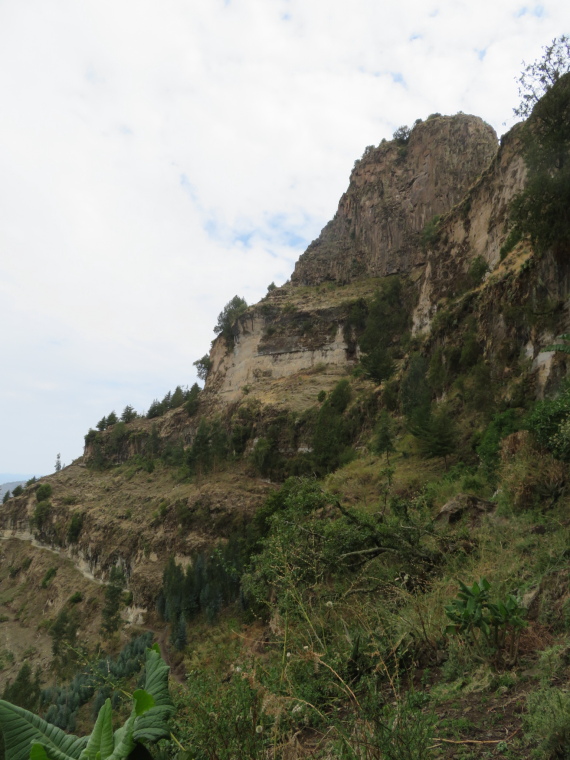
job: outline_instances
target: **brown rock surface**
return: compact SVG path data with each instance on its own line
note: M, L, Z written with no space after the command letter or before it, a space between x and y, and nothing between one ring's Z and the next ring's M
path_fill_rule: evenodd
M314 285L327 280L346 282L365 276L384 276L395 273L409 273L416 266L424 263L424 252L418 243L421 230L434 216L444 214L462 199L469 188L490 163L497 151L497 138L493 129L478 117L459 114L455 116L437 117L416 125L406 146L393 141L366 150L362 159L356 162L347 192L342 196L336 215L301 257L292 276L292 283L299 285Z

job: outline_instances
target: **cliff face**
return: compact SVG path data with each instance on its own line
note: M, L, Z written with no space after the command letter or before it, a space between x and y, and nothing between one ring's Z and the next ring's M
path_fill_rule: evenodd
M508 221L509 205L513 198L523 187L526 175L526 169L522 156L519 135L520 129L518 125L504 137L498 152L488 167L468 191L460 204L443 219L432 244L425 248L425 269L422 273L419 300L414 316L414 328L417 333L427 328L441 298L455 296L465 284L465 276L472 261L481 256L492 271L500 261L500 250L508 234Z
M523 353L537 372L539 391L548 383L553 358L540 352L548 337L568 329L567 299L570 292L570 266L548 255L532 261L532 252L522 244L500 263L500 250L508 233L508 204L526 181L517 127L504 138L498 152L494 131L476 116L436 117L415 127L406 146L390 142L369 150L357 164L335 217L302 256L289 283L251 307L235 322L233 346L218 337L211 350L212 367L197 411L190 415L181 407L156 420L139 419L101 434L108 456L103 473L74 466L53 477L55 494L49 518L39 531L33 521L35 505L33 491L9 502L0 515L0 537L36 541L70 557L85 575L105 580L114 564L123 564L138 606L150 608L167 554L188 559L195 548L214 542L235 519L261 504L271 486L252 478L245 462L259 436L267 435L268 419L284 411L302 414L352 370L359 357L353 310L365 310L383 277L395 273L405 275L406 309L413 314L415 333L427 335L424 346L427 356L430 341L443 348L461 333L465 313L476 323L477 337L486 362L508 375ZM195 439L200 419L219 420L230 432L234 414L239 424L251 427L241 474L216 473L209 479L175 484L166 467L150 474L140 463L128 470L130 458L152 458L169 446L185 455ZM492 271L477 288L468 282L469 265L480 256ZM66 531L74 512L85 513L85 527L78 541L70 544ZM428 242L420 233L435 215L443 215ZM96 460L97 448L92 439L85 449L85 461ZM311 445L296 429L293 449ZM432 322L436 313L452 315L446 326ZM374 388L370 380L362 379L368 393ZM113 466L123 465L123 471L115 477ZM397 359L405 367L404 351Z
M363 158L356 162L347 192L342 196L336 215L300 258L291 279L294 285L314 285L329 280L345 283L361 277L408 273L425 262L425 254L419 243L419 236L424 227L434 216L444 214L461 201L472 184L487 167L497 152L497 138L493 129L478 117L460 114L452 117L436 117L415 126L407 143L388 142L366 150Z
M272 403L278 402L278 388L281 382L299 373L330 367L342 370L354 363L357 354L350 351L343 334L343 327L347 313L346 301L348 294L339 299L337 294L330 292L305 294L301 289L286 287L272 292L259 304L250 308L234 325L234 345L228 349L224 338L215 340L210 356L212 367L206 383L207 395L223 403L235 402L251 390L270 394Z

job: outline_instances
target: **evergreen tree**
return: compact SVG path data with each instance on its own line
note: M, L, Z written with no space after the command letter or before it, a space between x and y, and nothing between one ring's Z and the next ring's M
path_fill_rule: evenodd
M113 567L110 574L110 581L105 590L105 603L102 612L102 617L101 632L104 634L111 634L118 630L120 623L120 607L122 598L122 594L125 580L123 572L119 567Z
M184 402L184 393L181 386L177 386L174 391L170 400L170 408L173 409L180 407Z
M2 695L2 699L30 711L36 710L39 702L41 692L40 673L40 669L38 668L33 679L30 665L25 661L17 675L13 683L8 681Z
M55 466L55 472L60 472L62 468L61 460L61 456L59 452L56 457Z
M183 613L181 613L178 619L175 629L175 634L173 643L175 647L178 651L183 651L186 646L188 641L187 634L187 630L185 617Z
M457 444L457 433L455 424L447 408L443 407L433 414L431 409L419 409L410 427L412 432L420 441L420 449L423 455L430 458L440 457L444 458L445 466L447 470L447 457L455 451Z
M152 419L160 416L164 413L164 409L162 403L155 398L150 405L148 411L146 415L147 419Z
M131 405L126 405L121 415L121 421L125 423L129 423L138 417L137 413Z
M227 459L229 451L229 440L227 432L222 424L219 420L215 420L212 425L210 439L211 454L214 467L218 467L220 463Z
M388 465L389 463L389 453L395 452L394 441L394 437L391 418L387 411L383 411L380 417L373 443L373 449L377 454L381 455L385 452Z
M400 393L401 403L403 412L410 421L415 417L424 417L429 410L431 399L431 391L426 378L428 369L428 363L425 357L418 353L413 353L410 358L407 370L401 382Z
M189 455L188 462L191 468L200 475L206 473L210 470L212 459L212 455L210 439L210 426L203 417L200 421Z
M105 430L106 430L107 426L108 426L107 419L108 418L104 417L96 424L97 431L98 430L101 432Z
M185 395L185 409L189 416L193 416L198 411L199 399L199 395L201 390L197 383L194 383L190 389Z
M4 494L2 502L4 504L11 498L11 494L10 490L7 490Z
M114 425L118 422L118 418L115 412L113 410L107 417L107 427Z

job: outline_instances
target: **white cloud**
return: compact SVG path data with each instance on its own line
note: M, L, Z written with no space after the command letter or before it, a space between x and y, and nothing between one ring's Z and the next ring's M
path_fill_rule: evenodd
M141 409L179 383L194 382L192 361L207 351L218 312L235 293L255 302L270 281L284 282L298 256L334 212L355 158L398 126L437 111L478 113L502 132L516 102L516 77L523 59L532 61L548 41L566 31L566 3L560 0L539 4L457 0L392 2L324 0L196 0L138 1L8 0L0 5L0 210L0 319L2 323L0 393L0 469L7 471L49 471L59 450L66 462L81 452L82 435L104 414L130 403Z

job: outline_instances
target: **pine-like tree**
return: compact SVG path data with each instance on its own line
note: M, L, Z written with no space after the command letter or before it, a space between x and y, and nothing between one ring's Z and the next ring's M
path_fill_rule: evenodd
M388 412L384 410L381 414L374 438L372 447L375 453L381 455L385 453L387 462L389 465L389 454L395 451L394 442L394 437L392 420Z

